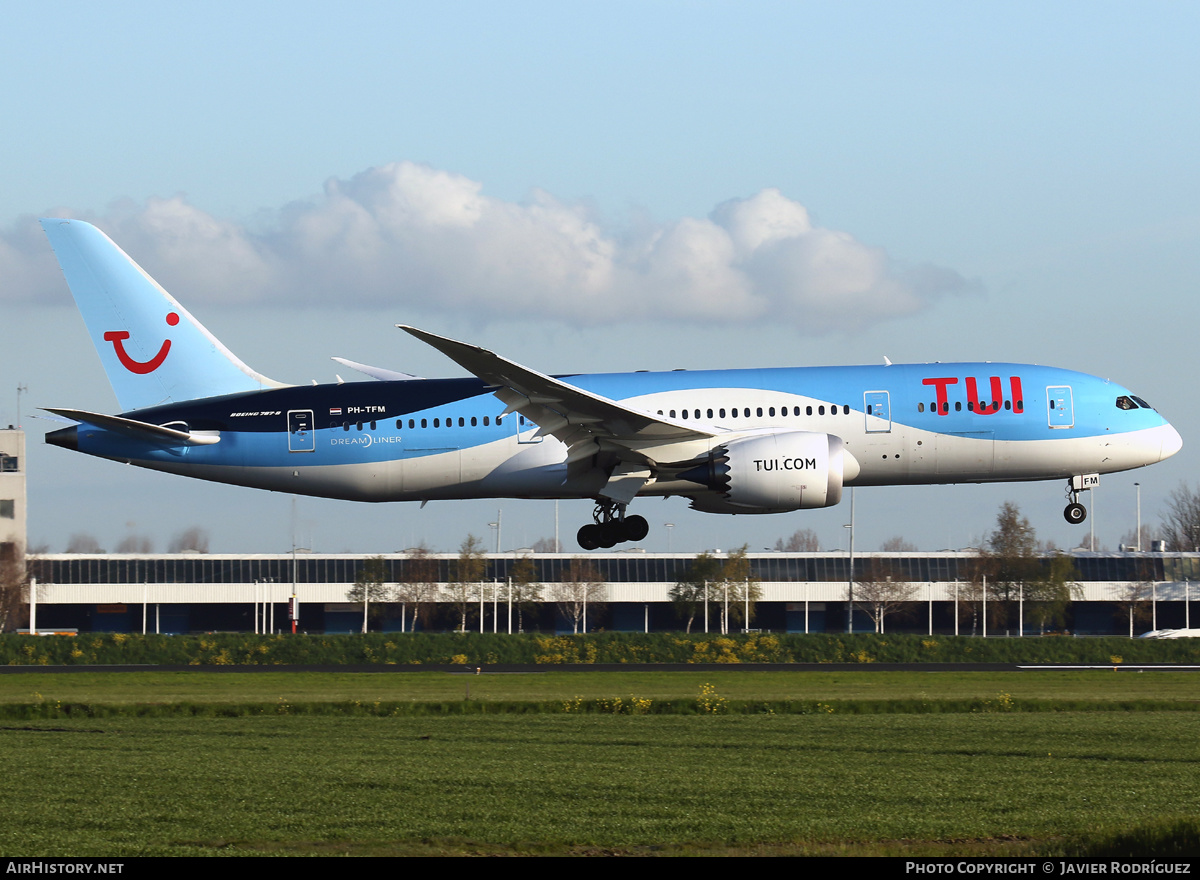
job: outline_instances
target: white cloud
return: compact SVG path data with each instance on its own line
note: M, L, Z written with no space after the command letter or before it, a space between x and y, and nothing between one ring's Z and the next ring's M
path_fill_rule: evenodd
M408 161L367 169L349 180L329 180L320 196L279 209L263 234L209 215L179 197L117 204L98 217L63 211L96 223L183 301L300 304L331 301L345 307L405 303L487 316L553 318L575 323L665 320L701 323L785 322L808 334L853 329L920 311L940 295L965 291L972 286L952 270L929 266L906 268L845 232L814 226L805 207L772 188L721 204L706 218L686 218L634 232L605 228L588 209L537 190L521 204L483 196L480 182ZM63 285L31 218L22 218L10 233L0 236L0 299L16 303L46 297L61 301Z

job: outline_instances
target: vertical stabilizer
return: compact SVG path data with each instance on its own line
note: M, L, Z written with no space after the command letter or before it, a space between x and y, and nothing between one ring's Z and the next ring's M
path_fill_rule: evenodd
M172 402L282 386L260 374L241 361L99 229L80 220L44 219L40 221L49 239L123 411L127 411Z

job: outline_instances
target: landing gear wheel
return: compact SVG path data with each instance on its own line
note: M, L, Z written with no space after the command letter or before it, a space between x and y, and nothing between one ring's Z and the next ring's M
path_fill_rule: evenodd
M601 526L597 524L589 524L580 528L577 533L577 542L581 548L588 551L598 549L602 544Z
M1064 511L1064 518L1069 524L1076 525L1083 523L1085 521L1087 514L1086 508L1080 503L1074 502L1067 505Z
M644 517L637 515L629 516L624 519L624 524L626 540L634 542L639 542L647 537L649 530L649 525L647 521Z
M600 542L600 546L607 549L612 547L624 540L624 532L623 523L619 520L611 520L598 526L601 535Z
M594 523L583 526L577 531L577 540L581 548L588 551L600 548L611 548L622 542L643 540L649 534L649 524L643 516L625 516L626 505L607 499L598 499L593 515Z

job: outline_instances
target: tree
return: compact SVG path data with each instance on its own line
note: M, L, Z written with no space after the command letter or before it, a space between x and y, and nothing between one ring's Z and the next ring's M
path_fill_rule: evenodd
M509 582L510 598L518 613L517 632L524 632L523 623L523 615L525 611L535 612L541 599L542 586L538 580L536 566L530 555L522 555L511 568Z
M760 581L752 576L750 562L748 556L748 544L727 554L721 569L721 585L722 589L720 615L722 633L728 633L733 623L741 623L743 630L748 629L755 610L755 604L761 597Z
M1043 634L1048 626L1066 627L1068 610L1072 601L1082 597L1082 589L1078 583L1079 573L1071 556L1056 552L1043 567L1043 572L1033 584L1032 604L1029 613L1030 620L1038 624Z
M562 574L561 581L550 588L551 599L556 602L564 617L572 622L573 632L577 634L582 624L586 633L586 616L589 605L593 607L602 606L606 599L606 590L603 582L593 563L584 557L573 557Z
M437 601L439 578L439 569L437 560L433 558L430 550L423 544L407 551L407 557L401 569L401 577L395 588L395 600L405 606L412 605L413 611L409 630L414 632L423 606Z
M187 552L204 553L209 553L209 534L206 530L198 526L193 526L177 534L171 540L168 547L168 553L183 553Z
M884 552L916 552L918 548L916 545L897 535L883 542L879 549Z
M1117 614L1123 618L1127 618L1129 638L1134 638L1135 626L1145 625L1151 618L1150 602L1153 596L1153 568L1147 563L1138 567L1138 581L1131 581L1122 586L1117 604Z
M1039 598L1035 587L1042 573L1037 551L1036 535L1027 518L1021 515L1018 506L1012 502L1004 502L997 516L996 528L987 539L985 548L981 551L977 577L986 577L987 595L992 620L999 625L1016 619L1016 609L1021 600L1035 600Z
M685 573L668 593L678 615L686 621L685 629L689 634L695 617L701 611L708 596L709 585L719 582L722 578L722 561L708 552L701 552L689 565Z
M99 554L104 552L96 538L92 535L88 533L74 533L69 538L66 550L67 553L92 554Z
M388 591L385 584L388 572L387 564L382 555L368 558L357 572L355 582L347 594L348 601L364 604L363 632L368 631L367 614L376 619L384 613L381 603L388 601Z
M1152 525L1143 523L1140 530L1140 542L1137 528L1129 529L1121 538L1121 547L1133 550L1150 551L1154 541L1158 539L1158 534Z
M20 542L0 542L0 632L12 632L21 625L26 591L29 586L29 574Z
M1162 538L1166 543L1166 550L1178 552L1200 552L1200 492L1195 491L1185 483L1181 483L1168 496L1167 507L1162 519Z
M876 558L871 558L864 566L860 567L855 592L856 605L863 609L874 624L876 633L883 633L886 616L899 611L904 604L912 601L916 591L916 586L905 580L885 562Z
M150 538L143 535L129 534L122 539L116 547L115 553L136 553L147 554L153 552L153 543Z
M482 541L470 533L460 546L460 552L455 564L454 579L448 586L448 599L457 610L460 620L460 632L465 632L469 615L475 613L480 594L481 584L486 572L486 554Z
M820 551L819 540L814 530L808 528L795 531L786 542L782 538L778 539L774 549L781 552L816 552Z
M707 552L700 553L690 564L684 575L668 593L678 612L686 621L686 628L689 633L696 615L705 609L705 603L716 603L719 629L726 634L733 622L739 622L747 628L746 611L753 617L754 603L762 596L758 579L751 576L747 544L721 558Z
M544 553L561 552L561 547L559 542L553 537L544 537L537 540L532 546L532 550L537 553Z

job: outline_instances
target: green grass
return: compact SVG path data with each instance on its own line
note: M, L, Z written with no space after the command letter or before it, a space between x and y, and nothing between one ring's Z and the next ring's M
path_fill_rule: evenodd
M203 671L172 672L0 674L0 707L37 700L113 704L191 702L270 702L389 701L534 701L570 699L579 696L589 699L636 696L658 700L693 699L705 683L714 684L722 695L731 700L758 701L800 700L843 701L954 700L991 699L1004 692L1017 700L1112 703L1142 700L1171 701L1188 708L1200 706L1200 675L1179 672L1089 671L1005 672L761 672L712 667L695 671L566 672L552 670L511 674L422 672L390 673L219 673Z
M1038 715L705 717L525 716L410 718L107 719L5 727L0 733L9 773L0 794L0 849L8 855L159 855L250 852L391 854L424 851L564 852L665 847L672 850L915 852L1006 851L1052 846L1103 827L1128 829L1170 817L1194 818L1200 798L1200 781L1192 771L1200 755L1200 718L1188 713Z
M0 749L8 772L0 793L0 852L11 855L363 854L1032 854L1194 854L1200 828L1200 715L1193 711L1127 711L1147 702L1194 707L1199 679L1185 673L764 673L711 669L697 672L547 673L520 675L383 674L95 673L0 676ZM705 683L730 702L806 700L824 707L809 714L669 715L561 714L562 702L631 697L687 702L693 711ZM312 704L463 702L469 685L471 702L494 714L453 716L279 715L276 710ZM977 707L939 714L850 714L869 704L886 709L934 700L958 710L955 700ZM51 710L58 703L93 705L111 714L67 718ZM145 706L195 706L198 714L136 717ZM203 713L260 704L271 712L254 718ZM560 714L519 714L511 707L554 701ZM1014 712L1024 700L1061 711ZM44 706L51 717L17 717L31 706ZM1064 711L1077 703L1106 711Z

